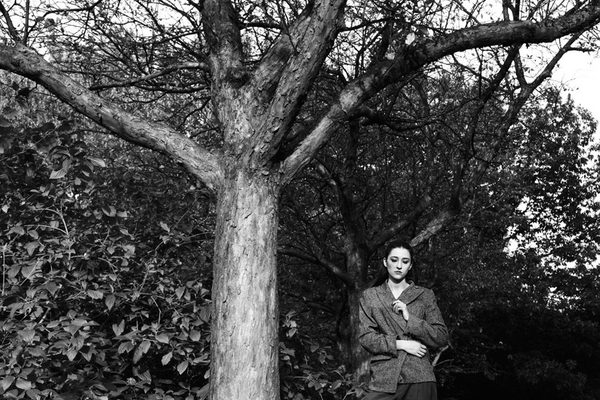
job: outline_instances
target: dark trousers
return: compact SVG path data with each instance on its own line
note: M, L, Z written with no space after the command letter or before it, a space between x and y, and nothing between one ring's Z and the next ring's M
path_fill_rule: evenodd
M424 383L399 384L396 393L370 392L362 399L364 400L437 400L437 386L435 382L422 382Z

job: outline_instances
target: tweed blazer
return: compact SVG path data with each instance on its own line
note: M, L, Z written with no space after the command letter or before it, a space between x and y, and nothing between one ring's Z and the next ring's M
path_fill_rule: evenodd
M360 320L359 337L360 343L371 355L370 363L371 377L369 388L375 391L395 393L398 383L414 383L436 381L430 357L430 351L445 346L448 342L448 331L436 302L435 296L432 290L412 284L402 292L398 299L406 303L410 315L408 322L401 315L393 310L392 303L395 299L386 281L382 285L367 289L362 294L360 300L359 316ZM396 339L407 339L419 341L427 347L427 354L421 358L396 349Z

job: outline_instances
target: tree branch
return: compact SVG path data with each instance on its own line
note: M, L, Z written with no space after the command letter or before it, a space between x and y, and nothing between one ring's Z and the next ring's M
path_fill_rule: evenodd
M132 143L164 153L170 156L176 161L181 163L193 174L203 181L210 189L215 190L220 187L222 176L221 163L217 155L209 152L190 139L165 125L157 123L152 124L132 114L128 113L111 103L103 99L56 69L33 50L21 45L14 47L0 45L0 68L27 78L43 86L60 100L66 103L82 114L91 119L117 136Z
M342 281L343 281L345 285L351 288L356 288L356 284L348 274L334 263L326 258L322 253L318 252L318 254L309 255L296 249L286 248L279 247L278 253L297 258L314 264L323 267L333 274Z
M448 222L458 214L458 210L456 210L452 207L449 207L439 212L428 224L427 224L425 228L418 233L410 242L411 247L415 247L419 245L430 238L436 235L441 229L448 224Z
M288 133L303 100L332 46L337 32L337 27L345 5L345 0L319 0L305 10L288 31L283 33L265 56L254 73L252 80L253 93L259 104L270 104L259 120L260 126L253 137L254 143L258 142L262 145L253 147L253 151L263 162L271 159L277 152L284 136Z
M370 251L373 251L381 246L398 233L406 228L417 219L420 214L422 214L431 203L431 197L427 195L421 199L415 208L407 215L403 219L399 219L398 221L381 232L369 242L368 247Z
M246 73L243 64L243 57L242 42L234 8L229 0L207 0L200 2L202 5L200 8L203 18L204 31L207 38L210 50L209 58L214 81L217 91L230 84L236 88L242 86L246 79Z
M564 54L569 51L573 43L581 36L582 31L572 36L567 42L557 53L540 73L536 77L532 82L522 87L516 99L511 104L509 108L505 113L501 125L498 129L499 133L492 148L491 157L486 160L480 159L475 169L475 173L479 176L483 175L491 163L494 157L499 153L501 148L505 143L505 137L509 130L516 120L520 111L533 92L546 79L551 76L551 72L558 63Z
M168 74L174 72L186 69L197 69L206 71L210 71L208 65L204 63L187 62L182 64L172 65L167 67L159 71L143 76L124 81L117 82L112 84L98 85L94 85L89 88L90 90L97 91L120 87L127 87L154 79Z
M8 12L1 1L0 2L0 12L4 18L6 22L9 34L15 43L19 43L23 41L22 40L12 21Z
M427 64L454 53L474 48L496 45L510 46L526 43L535 43L550 42L569 33L579 32L588 29L600 21L600 1L594 0L589 6L566 14L556 19L535 23L528 21L509 21L487 24L463 29L442 36L421 39L399 51L393 61L383 61L374 65L369 71L346 86L339 95L337 101L333 103L312 131L288 158L283 163L281 169L284 182L289 182L298 171L303 168L346 118L352 115L362 103L387 85L400 81L416 70Z

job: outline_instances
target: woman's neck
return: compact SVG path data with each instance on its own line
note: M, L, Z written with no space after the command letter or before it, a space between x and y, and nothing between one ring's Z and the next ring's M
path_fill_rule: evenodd
M388 278L387 283L394 296L397 297L408 287L411 285L406 281L406 279L405 278L398 282L399 281L394 281L393 279Z

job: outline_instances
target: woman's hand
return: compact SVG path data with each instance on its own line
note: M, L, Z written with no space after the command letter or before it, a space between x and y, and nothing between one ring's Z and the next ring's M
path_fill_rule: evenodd
M400 313L402 314L404 319L408 322L409 317L409 313L407 307L407 305L403 302L399 300L397 300L392 303L392 306L395 312Z
M398 350L402 350L412 355L416 356L420 358L426 355L427 349L423 344L417 341L413 340L396 340L396 346Z

